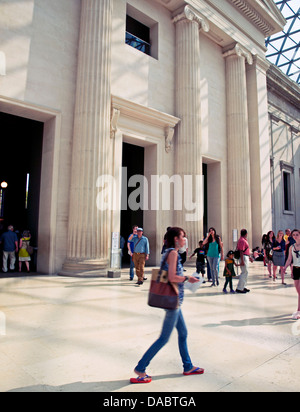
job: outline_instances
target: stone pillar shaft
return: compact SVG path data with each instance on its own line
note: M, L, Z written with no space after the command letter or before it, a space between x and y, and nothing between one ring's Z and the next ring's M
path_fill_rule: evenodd
M252 65L252 56L238 45L232 50L226 53L225 52L226 64L227 124L228 170L228 226L229 232L234 229L240 230L245 227L250 234L252 228L251 209L250 163L249 136L246 73L246 58L248 59L248 63ZM249 241L252 236L248 236Z
M201 190L196 183L196 176L202 176L201 131L201 91L200 84L201 80L200 73L200 35L199 31L202 26L207 32L209 29L205 21L188 6L186 6L183 13L175 17L174 21L176 25L176 105L177 116L181 119L177 129L176 149L176 173L181 176L184 184L184 176L193 176L193 181L192 185L188 190L191 195L194 202L203 202ZM184 204L182 211L177 211L175 216L176 224L185 229L191 245L197 245L203 231L203 215L199 216L196 221L188 221L186 217L188 213Z
M249 131L251 146L250 154L251 182L252 189L251 194L252 210L253 232L253 246L260 244L262 233L267 233L272 225L272 213L264 213L272 210L272 194L270 182L271 171L269 147L269 121L268 102L267 79L267 71L270 66L269 62L256 56L253 65L248 67L247 70L249 121Z
M99 190L96 186L98 177L104 175L111 174L109 154L111 142L110 135L111 92L111 36L113 0L82 0L82 6L78 66L73 145L72 176L70 206L67 261L63 268L78 271L98 270L108 267L111 211L107 210L101 211L97 209L97 195Z

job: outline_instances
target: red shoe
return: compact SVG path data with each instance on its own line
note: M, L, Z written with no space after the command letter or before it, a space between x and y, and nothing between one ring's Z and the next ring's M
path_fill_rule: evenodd
M183 375L187 376L194 375L200 375L204 374L205 370L201 368L197 367L199 368L197 368L190 372L183 372Z
M145 377L141 377L139 376L136 378L132 378L130 379L130 383L134 384L147 383L151 383L152 381L152 377L151 377L147 375Z

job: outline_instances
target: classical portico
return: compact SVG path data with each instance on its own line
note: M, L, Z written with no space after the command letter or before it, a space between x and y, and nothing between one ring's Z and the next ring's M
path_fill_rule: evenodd
M115 104L118 95L112 97L112 65L111 56L113 25L113 0L82 0L82 7L74 127L72 171L67 256L61 274L77 273L86 275L105 274L109 266L109 255L111 232L119 232L120 218L118 210L99 210L97 203L97 177L107 175L117 176L122 154L121 148L124 138L139 143L139 134L153 148L156 155L147 158L161 159L156 165L146 166L147 172L164 174L163 159L169 163L169 176L174 162L173 174L179 175L191 196L191 205L201 205L194 214L189 214L185 204L168 215L148 213L145 227L149 226L149 233L155 248L163 233L163 215L174 224L185 228L191 245L196 245L203 236L203 208L204 198L202 172L203 159L220 162L221 180L227 183L227 191L220 190L222 218L211 215L209 226L215 226L215 221L222 222L218 229L227 245L231 245L233 229L247 228L251 244L253 220L257 223L254 230L255 242L270 222L262 217L264 185L257 189L257 168L265 175L270 171L264 165L264 147L268 120L267 111L260 117L261 110L266 108L261 101L266 82L262 53L239 30L232 32L225 27L225 14L202 1L189 4L173 0L163 4L170 8L170 17L175 29L175 112L168 114L156 112L152 107L141 106L121 98L122 108ZM219 47L219 53L224 58L226 114L226 157L216 155L209 142L203 147L202 140L204 125L202 105L203 83L201 72L204 62L201 52L205 38ZM146 125L156 117L155 124L159 131L154 140ZM130 113L124 132L119 128L125 112ZM251 19L258 19L253 9ZM271 30L266 23L262 30ZM138 117L140 124L137 129L136 121ZM160 137L163 130L164 142ZM165 148L165 155L159 152ZM185 182L186 176L192 179ZM235 8L241 7L233 2Z
M213 175L209 177L210 191L214 190L214 182L218 179L218 205L210 203L215 196L208 199L209 217L207 225L216 226L228 248L232 243L232 230L247 227L250 241L256 243L261 234L270 223L270 219L264 217L263 208L270 197L262 180L270 173L265 146L267 142L268 118L266 99L266 69L263 47L264 36L276 28L272 27L274 9L268 11L232 0L226 3L226 11L213 2L198 1L160 0L155 1L169 10L169 15L165 22L174 33L174 51L172 64L174 68L174 112L171 105L156 103L155 97L149 100L140 98L138 92L132 94L117 79L123 75L116 68L115 42L116 16L121 16L115 0L83 0L81 4L81 15L74 124L67 249L62 274L105 275L109 267L111 233L120 231L120 212L112 205L112 209L99 207L97 180L100 176L110 175L118 180L122 157L122 144L126 142L144 147L146 155L144 177L150 181L152 175L180 176L184 190L191 194L190 204L183 203L178 209L175 198L171 211L148 211L144 215L144 224L148 231L157 259L160 240L167 225L172 224L180 226L186 230L190 243L194 247L205 234L203 217L204 197L203 163L214 164ZM225 135L218 125L220 144L226 149L222 152L210 141L214 127L211 123L211 104L204 101L207 71L203 70L209 59L206 50L207 46L211 48L214 54L220 57L218 70L224 77L224 119L217 119L217 123L224 125ZM154 59L132 54L136 62L136 79L146 78L156 68ZM248 37L242 29L245 9L247 18L259 33L252 38ZM156 51L157 65L161 64L160 52L164 52L165 43L160 44L156 28L151 41L157 40ZM144 17L130 5L128 13L152 27L154 20ZM243 16L233 31L228 24L228 11L237 17ZM210 88L206 99L211 100ZM171 88L166 95L172 96ZM223 114L217 110L216 116ZM206 109L208 117L203 116ZM203 133L206 139L203 145Z

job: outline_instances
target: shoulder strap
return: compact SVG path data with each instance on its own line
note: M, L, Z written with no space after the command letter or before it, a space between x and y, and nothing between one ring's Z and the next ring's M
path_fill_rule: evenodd
M169 254L175 249L170 249L166 252L165 256L162 261L160 267L158 278L158 282L160 281L160 277L162 272L162 267L166 262L169 256ZM177 255L177 261L178 259L178 253Z
M141 237L136 244L134 246L134 251L136 247L138 244L139 244L142 239Z
M164 257L161 263L160 268L160 272L162 269L162 267L166 262L168 258L171 251L175 249L171 249L166 252Z

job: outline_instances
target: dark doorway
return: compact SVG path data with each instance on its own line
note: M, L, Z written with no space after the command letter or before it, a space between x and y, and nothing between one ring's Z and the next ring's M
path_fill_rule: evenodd
M144 162L145 152L143 147L141 147L125 143L123 143L123 152L122 167L127 169L127 173L122 176L123 179L122 184L123 191L122 195L123 197L122 204L121 219L121 235L125 240L125 244L123 256L123 263L129 263L130 259L127 250L127 241L128 237L132 232L132 226L137 225L141 227L143 226L143 210L140 209L135 211L131 210L128 204L128 199L130 195L133 191L137 189L136 187L132 188L128 187L128 182L132 176L139 175L144 175ZM124 199L124 188L126 188L127 195L127 199ZM126 175L127 174L127 182L126 179Z
M8 225L12 224L21 236L23 230L28 229L31 233L31 242L32 246L38 246L38 230L40 187L43 135L43 123L3 113L0 113L1 134L0 141L1 146L0 163L0 183L5 181L8 185L4 193L4 200L3 215L0 222L1 228L1 232L5 231Z

